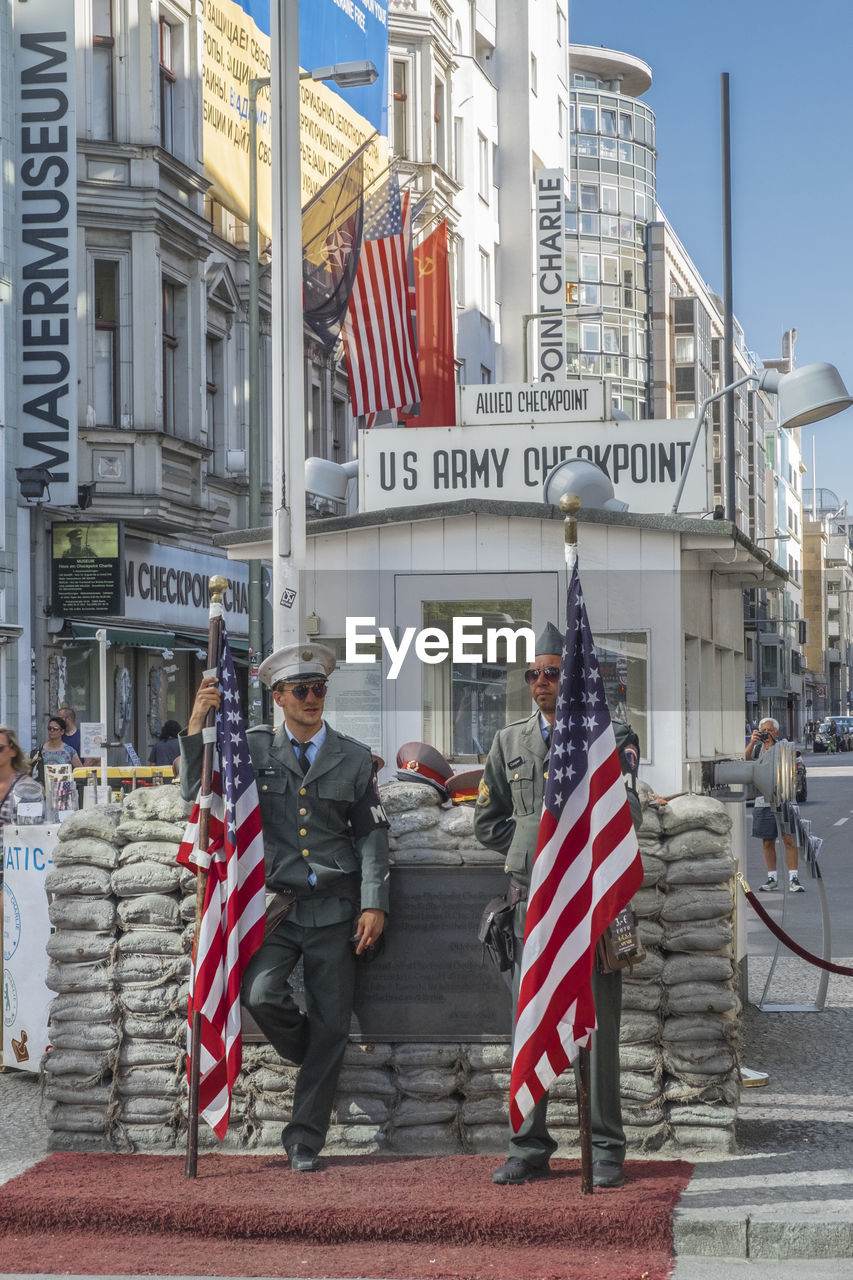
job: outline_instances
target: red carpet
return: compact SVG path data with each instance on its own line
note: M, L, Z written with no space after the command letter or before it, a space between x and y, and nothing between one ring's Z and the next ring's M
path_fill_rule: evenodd
M129 1273L250 1276L373 1277L377 1280L629 1280L666 1280L671 1271L671 1216L692 1167L677 1161L630 1161L625 1188L580 1196L578 1161L554 1161L556 1176L529 1186L498 1188L489 1179L499 1160L493 1157L395 1158L331 1158L316 1175L290 1175L284 1157L200 1155L197 1180L185 1179L182 1157L55 1154L1 1188L0 1225L6 1269L14 1272L113 1274Z

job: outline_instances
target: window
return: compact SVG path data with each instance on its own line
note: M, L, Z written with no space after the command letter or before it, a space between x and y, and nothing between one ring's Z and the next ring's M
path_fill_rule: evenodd
M648 656L649 638L646 632L625 632L621 633L597 633L596 648L607 703L612 719L629 723L638 734L642 759L650 759L648 716Z
M394 152L399 158L409 159L409 63L402 59L393 59L392 64L392 92L393 98L392 121L392 142Z
M480 248L480 310L487 316L491 316L491 300L492 296L491 285L491 265L489 253Z
M114 43L112 25L111 0L93 0L93 73L92 96L92 137L102 140L111 140L114 135L113 72L113 57Z
M478 191L481 198L488 204L489 200L489 148L487 139L480 133L478 133Z
M686 335L684 336L676 336L674 345L675 359L676 363L693 363L695 358L695 340L693 335Z
M605 137L612 138L616 138L617 129L616 110L602 107L601 110L601 132Z
M118 338L119 319L118 314L118 262L95 260L93 268L94 276L94 398L95 420L97 425L110 426L117 425L119 420L118 369L119 365Z
M172 282L164 280L162 286L162 363L163 397L162 422L163 431L174 432L176 428L176 409L178 392L177 381L177 363L179 352L178 323L179 295L182 291Z
M457 306L461 307L465 306L464 240L460 236L455 242L454 246L455 264L455 294Z
M530 58L530 85L531 91L534 95L538 95L538 66L536 56L531 53Z
M601 350L601 325L596 323L582 323L581 328L581 349L585 352L597 352Z
M222 368L223 343L221 338L208 334L206 338L206 418L208 438L207 444L214 452L214 465L217 472L224 470L224 452L225 432L224 409L224 380Z
M581 105L579 109L580 117L580 133L595 134L598 132L597 123L597 108L594 106L585 106Z
M558 97L558 135L561 139L565 136L567 124L567 113L566 106L562 99Z
M561 48L565 46L567 41L567 16L557 5L556 13L557 33L556 37L557 41L557 46Z
M492 384L492 373L491 369L481 363L480 368L480 383L484 385Z
M444 82L436 77L434 84L434 108L433 113L434 135L434 163L443 169L447 169L446 139L445 102L446 88Z
M174 147L174 99L176 78L173 67L173 54L172 27L162 19L159 24L160 99L160 144L163 149L172 152Z
M583 210L597 210L599 203L599 189L597 185L593 184L582 184L580 186L580 208Z
M460 186L464 184L464 120L460 117L455 117L453 127L453 178Z

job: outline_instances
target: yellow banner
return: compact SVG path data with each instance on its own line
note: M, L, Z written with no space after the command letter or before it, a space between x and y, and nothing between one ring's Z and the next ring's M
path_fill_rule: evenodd
M249 221L249 79L270 76L270 40L234 0L204 0L203 109L203 164L211 182L210 195L244 221ZM322 187L373 131L372 126L327 85L307 80L300 83L300 126L303 205ZM271 189L271 123L269 90L262 89L257 102L258 220L261 236L272 237ZM364 154L365 187L388 166L388 139L376 137Z

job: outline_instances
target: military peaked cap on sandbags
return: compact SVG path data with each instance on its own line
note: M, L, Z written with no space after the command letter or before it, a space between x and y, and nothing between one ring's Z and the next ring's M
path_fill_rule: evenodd
M411 742L403 745L397 752L396 761L398 766L397 778L401 780L425 782L438 790L443 799L447 798L446 782L453 774L452 766L442 754L429 744L418 742Z
M480 782L484 773L484 766L478 766L469 770L453 774L447 781L446 789L454 805L467 804L475 805Z

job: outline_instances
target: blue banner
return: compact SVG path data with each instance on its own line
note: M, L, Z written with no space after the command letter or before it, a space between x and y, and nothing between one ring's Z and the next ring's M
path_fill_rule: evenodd
M299 18L300 66L308 71L336 63L366 60L372 61L378 72L378 78L373 85L351 90L340 89L332 83L328 85L386 137L387 131L388 0L301 0ZM260 4L264 0L241 0L246 8L251 4Z

